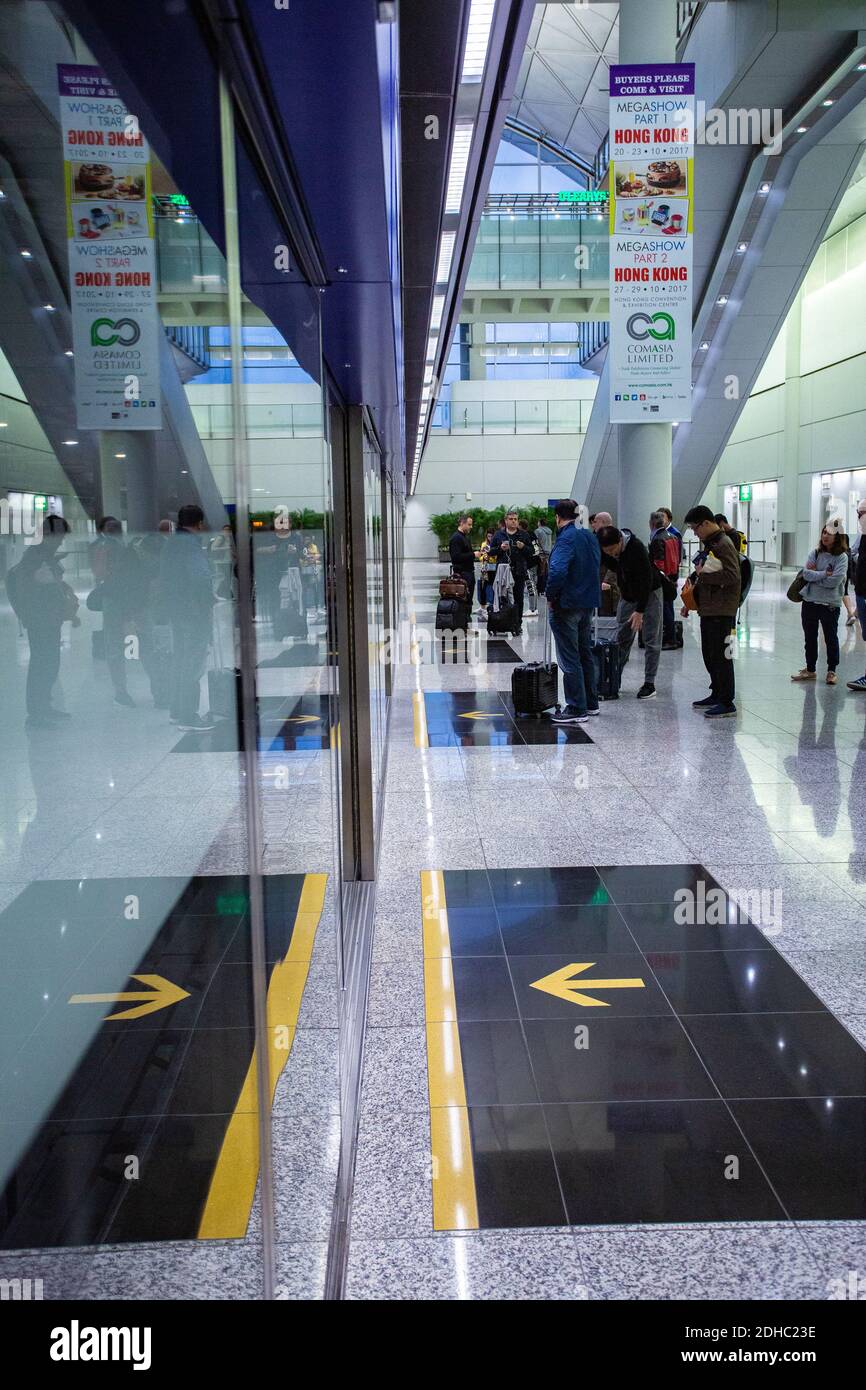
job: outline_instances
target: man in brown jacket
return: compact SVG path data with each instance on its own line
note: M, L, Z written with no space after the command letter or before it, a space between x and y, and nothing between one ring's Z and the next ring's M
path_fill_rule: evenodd
M732 633L740 600L741 580L739 556L731 540L718 525L710 508L698 505L689 511L684 519L701 543L705 558L696 564L697 578L694 591L700 620L702 654L711 682L711 696L693 702L693 707L709 718L736 716Z

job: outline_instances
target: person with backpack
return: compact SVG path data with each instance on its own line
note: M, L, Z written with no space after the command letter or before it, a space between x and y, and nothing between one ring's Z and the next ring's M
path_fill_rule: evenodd
M48 514L42 524L42 536L39 543L27 547L21 560L6 575L7 598L27 634L29 647L29 660L26 683L26 728L51 728L70 717L67 712L56 709L51 702L52 692L60 670L62 625L64 621L77 621L78 600L65 581L58 552L71 528L63 517Z
M664 579L660 570L651 562L647 548L632 532L607 525L598 530L597 537L602 551L617 574L621 595L616 615L619 625L617 638L622 666L626 665L636 635L642 631L645 647L644 683L636 694L639 701L656 697L655 678L659 664L662 642L663 613L662 608Z
M593 613L600 603L600 549L595 535L591 530L575 526L576 508L572 500L557 502L554 511L558 534L550 555L546 589L551 631L555 641L558 665L562 671L566 703L561 712L554 715L551 722L564 725L576 725L599 713L595 659L592 647L592 627Z
M836 670L840 659L838 628L843 593L848 572L848 557L847 538L841 530L830 523L822 529L818 546L811 551L801 572L804 582L802 593L801 620L804 633L806 666L790 677L795 682L815 681L818 655L818 637L819 625L824 634L827 657L826 683L834 686L837 682Z
M701 558L695 558L694 600L700 620L702 654L711 684L711 695L693 702L693 708L709 718L736 716L734 664L730 642L741 597L741 572L738 552L707 506L697 505L686 514L685 521L692 529L701 545ZM687 618L689 610L684 605L682 615Z
M650 532L649 555L652 562L676 589L682 552L681 538L677 537L668 522L667 514L658 508L649 518ZM663 627L662 646L663 650L677 649L675 621L674 598L663 597Z

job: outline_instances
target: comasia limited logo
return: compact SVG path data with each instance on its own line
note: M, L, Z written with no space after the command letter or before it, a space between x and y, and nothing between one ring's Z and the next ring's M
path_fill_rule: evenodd
M91 347L109 347L114 346L118 343L125 347L130 347L137 343L141 336L141 331L137 321L129 318L122 318L115 321L108 318L103 317L97 319L92 323L90 333Z
M651 315L641 312L632 314L627 321L626 330L630 337L636 341L643 342L650 338L659 341L673 341L675 337L675 322L672 316L668 313L661 311Z
M68 1326L56 1326L51 1331L50 1358L55 1361L72 1362L131 1362L134 1370L148 1370L151 1366L151 1352L152 1330L148 1327L99 1327L83 1325L74 1318Z

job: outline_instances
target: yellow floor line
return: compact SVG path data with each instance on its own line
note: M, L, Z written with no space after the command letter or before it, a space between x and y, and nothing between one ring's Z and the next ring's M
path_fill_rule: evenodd
M433 1221L435 1230L478 1229L479 1224L473 1159L451 961L444 879L442 871L423 871L422 877L425 995L429 1099L431 1108L431 1130Z
M429 748L429 740L426 717L426 709L423 692L417 690L412 693L413 705L413 717L415 746L419 748Z
M197 1234L198 1240L243 1238L247 1232L259 1170L258 1119L256 1076L257 1053L254 1049L245 1080L221 1147ZM285 958L274 967L269 984L267 998L270 1102L291 1050L323 905L327 878L326 874L306 874L293 928L291 942Z

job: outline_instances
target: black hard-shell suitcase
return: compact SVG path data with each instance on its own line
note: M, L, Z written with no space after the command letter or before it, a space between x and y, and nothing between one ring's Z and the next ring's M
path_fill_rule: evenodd
M492 635L513 634L516 627L516 607L512 604L502 606L496 613L491 605L488 610L487 632Z
M596 664L597 692L599 699L618 699L621 680L621 656L618 642L594 640L593 651Z
M544 636L542 661L523 664L515 668L512 674L512 702L516 714L539 716L552 707L559 707L558 693L559 677L557 665L550 660L550 631L548 606L544 603Z
M470 610L469 605L454 599L440 599L437 604L435 623L436 630L466 630L468 627Z

